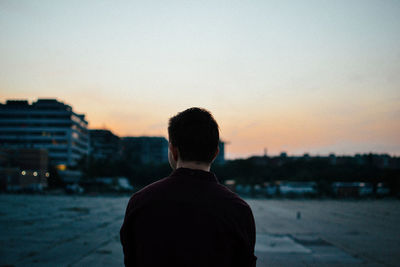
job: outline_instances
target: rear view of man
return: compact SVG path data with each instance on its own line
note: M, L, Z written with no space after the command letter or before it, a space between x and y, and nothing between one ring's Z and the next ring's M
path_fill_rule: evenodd
M225 266L256 266L256 259L254 255L255 237L255 225L251 209L243 200L219 183L215 175L209 171L211 164L218 154L219 133L218 124L207 110L198 108L191 108L177 114L168 121L169 145L168 158L173 171L169 176L144 188L132 196L127 207L124 221L120 233L121 242L123 247L125 265L138 267L145 266L186 266L190 267Z

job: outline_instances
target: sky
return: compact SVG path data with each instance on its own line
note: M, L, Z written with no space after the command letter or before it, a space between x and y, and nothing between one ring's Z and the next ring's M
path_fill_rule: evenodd
M192 106L205 108L212 112L220 127L221 138L226 141L226 156L231 159L263 154L276 155L283 151L293 155L308 153L312 155L372 153L400 154L400 0L277 1L218 1L10 1L0 0L0 103L10 99L26 99L32 102L39 98L55 98L72 106L75 112L85 114L91 128L109 129L120 136L155 135L167 136L168 118Z

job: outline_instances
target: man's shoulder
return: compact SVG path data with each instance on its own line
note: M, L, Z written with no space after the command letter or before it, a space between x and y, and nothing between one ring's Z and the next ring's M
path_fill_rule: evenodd
M164 190L168 183L168 177L165 177L161 179L146 186L135 193L131 196L130 201L137 201L147 197L152 196Z
M219 195L221 200L227 203L229 203L234 207L238 209L242 209L246 210L250 209L250 207L247 202L243 199L237 194L225 186L221 184L218 184L218 189L220 193Z
M182 180L170 179L171 175L159 180L143 188L131 196L129 203L137 208L144 206L150 203L160 203L161 199L164 202L170 199L187 198L189 202L202 203L202 205L211 205L213 209L224 210L229 213L234 213L240 215L252 210L245 200L222 184L218 182L213 182L201 183L206 187L200 187L206 191L199 193L200 188L194 189L195 186L199 186L199 184L195 184L189 183L191 188L195 190L195 194L198 198L192 198L187 196L194 192L193 191L183 192L179 190L186 189L189 187L180 187L179 184L182 184Z

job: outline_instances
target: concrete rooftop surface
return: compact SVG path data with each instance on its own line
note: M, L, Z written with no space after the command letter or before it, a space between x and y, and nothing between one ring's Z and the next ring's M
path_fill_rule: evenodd
M256 254L258 258L256 266L400 266L400 200L276 200L246 199L253 211L256 220L257 234ZM0 195L0 266L117 266L123 266L122 248L119 241L119 231L129 197L94 196L7 195Z

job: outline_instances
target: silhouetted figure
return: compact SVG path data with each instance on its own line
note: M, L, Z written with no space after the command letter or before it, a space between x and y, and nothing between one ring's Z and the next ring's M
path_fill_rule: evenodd
M301 213L302 212L298 211L296 217L298 218L296 219L301 219Z
M125 266L172 266L176 267L183 266L198 267L215 266L255 266L257 260L254 255L255 237L255 225L252 212L247 203L224 186L218 183L216 176L210 172L210 166L218 153L219 131L217 123L208 111L198 108L190 108L169 119L169 147L168 156L173 172L167 177L146 187L133 195L128 204L123 225L120 232L121 242L123 246Z

